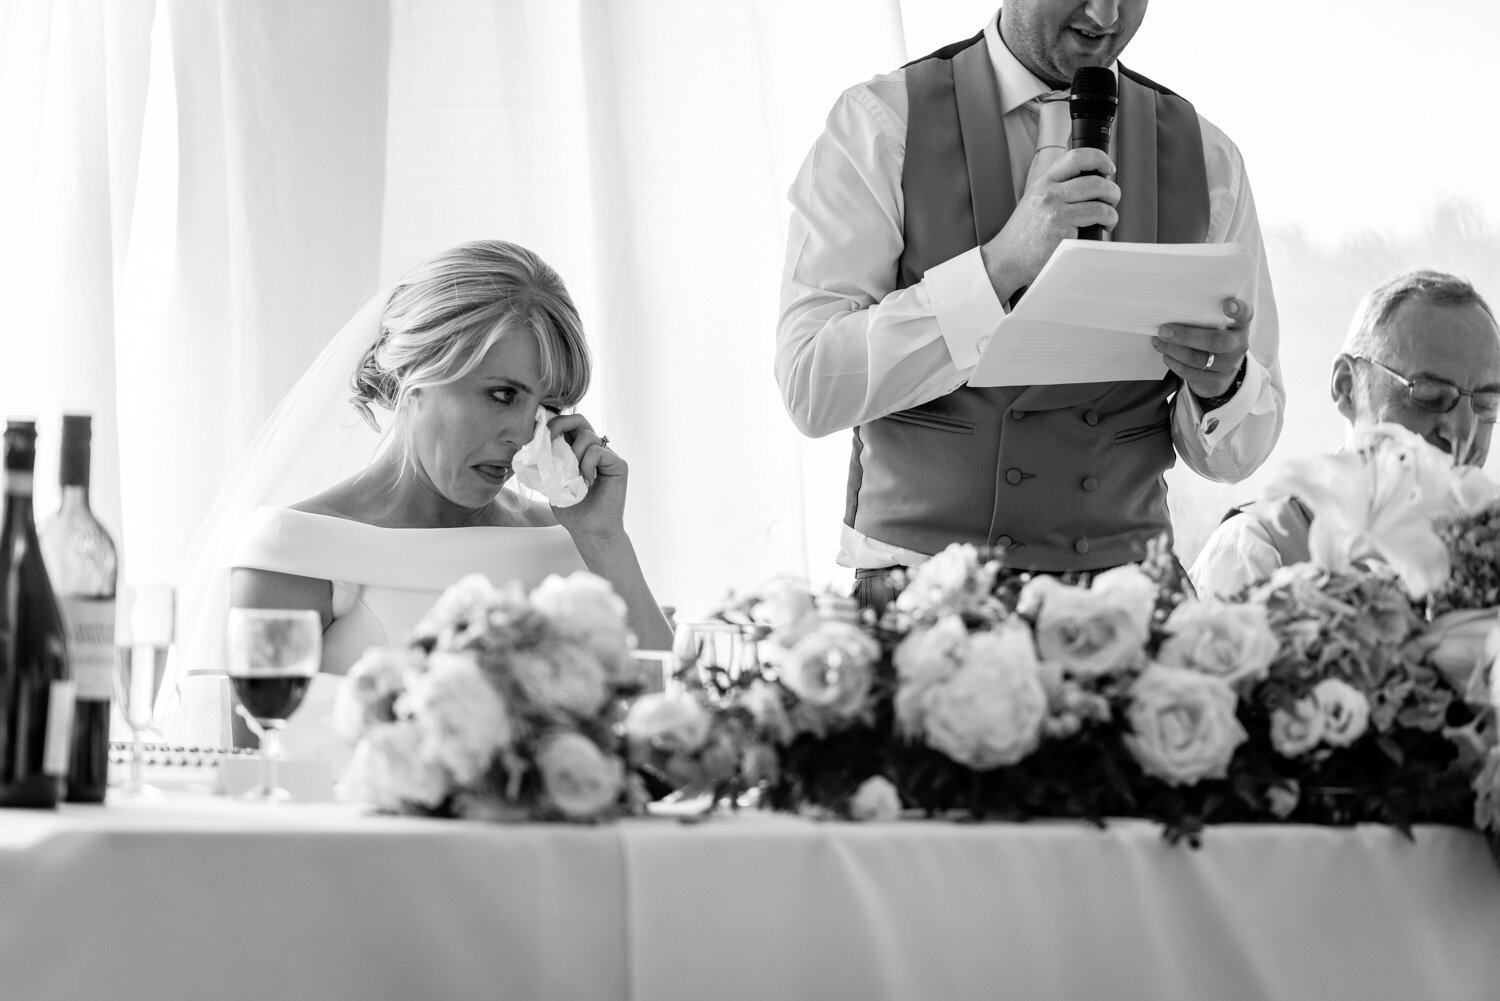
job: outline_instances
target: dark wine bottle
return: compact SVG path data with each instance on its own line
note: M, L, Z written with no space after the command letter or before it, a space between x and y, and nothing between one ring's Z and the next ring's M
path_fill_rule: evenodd
M113 540L91 511L89 497L91 446L91 421L89 416L65 415L63 421L60 472L62 495L59 511L39 527L40 545L68 634L68 654L77 693L65 798L71 802L103 802L107 788L109 736L113 687L115 602L118 559Z
M75 699L64 627L38 543L32 500L36 431L32 421L8 421L4 439L5 495L3 518L0 522L0 806L53 808L63 793L70 750L70 732Z

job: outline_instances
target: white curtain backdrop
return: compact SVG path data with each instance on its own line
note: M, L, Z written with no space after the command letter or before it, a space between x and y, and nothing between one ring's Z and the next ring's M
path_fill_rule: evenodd
M40 511L54 506L58 415L67 409L95 414L94 506L122 543L127 578L174 578L212 496L263 418L342 322L375 289L422 256L465 239L502 236L536 248L569 280L597 353L599 378L582 408L633 464L628 522L658 597L690 611L776 571L802 572L817 582L845 582L834 562L848 435L804 442L787 421L770 373L789 183L839 91L980 28L996 0L223 0L0 0L0 412L42 419ZM1253 9L1156 0L1132 52L1141 69L1188 94L1243 147L1270 243L1291 404L1279 459L1338 444L1339 422L1326 400L1326 371L1358 294L1398 269L1431 264L1467 273L1494 299L1496 193L1484 184L1497 142L1463 115L1480 92L1500 9L1482 0L1433 0L1418 27L1395 0L1374 0L1349 24L1338 5L1272 0ZM1180 547L1189 557L1222 509L1255 488L1218 486L1173 474ZM1319 143L1337 84L1384 79L1359 144ZM1247 76L1246 66L1291 64L1297 71Z
M837 518L805 504L804 470L843 463L845 442L804 443L785 419L770 373L785 212L784 190L839 88L903 61L897 2L740 3L495 0L341 0L12 1L0 7L0 125L8 148L0 181L4 301L22 304L19 322L5 324L0 407L42 418L43 482L51 485L58 413L79 408L96 414L94 506L121 541L128 576L172 579L217 488L264 417L341 323L377 287L423 256L464 239L502 236L538 249L570 282L598 356L598 380L582 408L633 464L628 524L659 597L689 610L779 570L833 581Z
M0 408L5 415L35 417L41 421L38 511L55 508L59 415L64 410L94 413L94 504L103 515L118 526L121 494L116 427L117 356L114 318L132 234L133 209L151 50L152 0L97 0L91 3L0 3L0 304Z

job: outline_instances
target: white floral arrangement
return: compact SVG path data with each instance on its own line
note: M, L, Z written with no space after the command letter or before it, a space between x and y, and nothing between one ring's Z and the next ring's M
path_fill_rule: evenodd
M335 726L357 746L337 788L341 798L364 803L378 811L499 820L600 821L638 808L642 798L628 776L619 726L628 697L639 692L624 604L605 580L584 571L565 577L551 575L527 595L518 583L496 588L482 575L470 575L449 588L415 629L408 649L371 648L348 672L335 701Z
M1477 694L1474 679L1489 679L1500 641L1494 609L1434 624L1424 618L1423 600L1448 578L1450 559L1439 530L1443 521L1494 503L1500 491L1479 473L1461 469L1406 429L1381 426L1333 460L1295 464L1278 488L1296 492L1314 511L1311 563L1287 567L1230 601L1192 598L1164 545L1139 564L1071 580L1006 571L972 546L953 545L914 570L882 617L861 617L827 597L782 581L726 605L719 617L746 630L754 656L727 673L683 650L684 674L704 709L693 730L738 748L742 767L697 775L728 799L752 790L774 808L866 819L890 819L905 811L984 818L1145 816L1162 821L1170 837L1196 840L1204 824L1223 821L1386 822L1405 829L1422 820L1500 829L1500 758L1488 693Z

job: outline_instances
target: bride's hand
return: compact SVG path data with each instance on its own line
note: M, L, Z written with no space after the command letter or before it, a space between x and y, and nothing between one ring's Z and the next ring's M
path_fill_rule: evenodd
M574 413L555 416L547 424L553 437L562 437L572 449L579 464L580 474L589 487L587 494L579 503L565 508L552 508L559 523L573 535L607 536L624 533L623 514L627 490L628 466L624 459L615 453L582 415Z

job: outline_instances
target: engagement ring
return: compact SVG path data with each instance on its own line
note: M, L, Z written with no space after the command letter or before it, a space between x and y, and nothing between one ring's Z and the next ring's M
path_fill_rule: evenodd
M606 435L601 438L599 444L602 447L608 448L610 438Z

